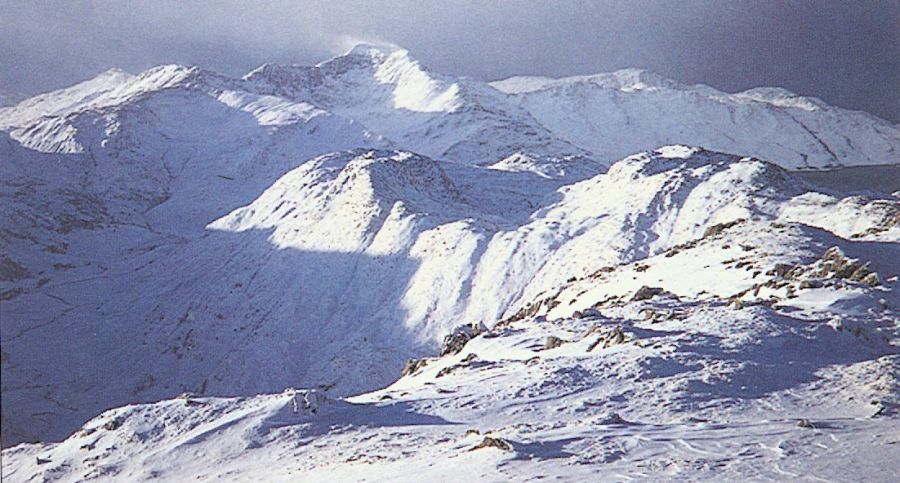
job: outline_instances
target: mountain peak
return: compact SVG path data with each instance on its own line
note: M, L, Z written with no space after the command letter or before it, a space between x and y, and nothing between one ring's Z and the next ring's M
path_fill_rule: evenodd
M368 69L377 69L387 61L401 61L407 64L418 64L408 56L408 51L392 44L359 43L346 52L319 63L315 67L322 69L336 69L340 71L357 68Z

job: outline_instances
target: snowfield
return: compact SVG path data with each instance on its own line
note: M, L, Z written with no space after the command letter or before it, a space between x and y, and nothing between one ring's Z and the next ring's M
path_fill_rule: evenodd
M238 80L193 67L163 66L135 75L113 70L83 83L0 108L0 311L2 343L2 473L4 481L194 479L335 481L508 480L758 480L895 481L900 471L900 181L891 177L898 168L900 132L886 121L773 88L728 95L705 86L685 86L636 69L569 79L514 78L489 84L430 72L399 48L362 46L315 66L264 65Z

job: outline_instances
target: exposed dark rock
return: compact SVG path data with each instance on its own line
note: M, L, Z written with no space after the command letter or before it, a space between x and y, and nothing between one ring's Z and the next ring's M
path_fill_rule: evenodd
M412 374L427 366L427 359L409 359L406 363L401 373L401 377Z
M501 438L486 436L480 443L469 450L472 451L480 449L493 447L500 449L504 451L513 451L513 448L511 444L505 440Z
M587 351L592 352L596 347L606 348L627 342L627 338L622 330L621 326L617 326L611 330L606 330L599 326L594 326L588 333L586 337L592 334L600 334L598 338L588 347Z
M610 273L616 270L616 266L605 266L607 267L602 267L590 275L591 278L595 278L599 277L604 274L609 273Z
M479 362L476 354L470 353L457 364L452 365L439 370L435 377L439 378L449 374L460 368L466 368L481 367L491 365L491 363L486 361Z
M880 284L880 280L876 272L872 271L869 267L869 263L864 263L859 260L846 257L840 248L836 246L828 249L823 255L819 261L814 264L811 270L811 276L821 278L830 278L868 284L874 286Z
M865 263L865 264L853 271L853 273L848 277L852 281L860 281L866 277L873 272L868 268L870 263Z
M0 300L6 301L11 300L25 292L21 287L17 287L12 289L4 291L0 291Z
M553 349L559 347L565 343L566 341L558 337L554 336L548 336L545 343L544 349L546 350Z
M620 306L622 301L621 297L612 295L604 299L594 303L591 308L596 311L595 313L600 316L600 312L596 310L598 309L611 306Z
M505 322L507 323L516 321L524 319L536 315L545 301L543 300L534 303L530 302L524 307L515 313L515 314L504 321L501 322L501 324Z
M630 300L632 302L638 301L647 300L667 292L661 288L655 287L643 286L637 290Z
M109 431L113 431L121 427L124 422L124 418L120 417L117 417L107 422L103 425L103 429Z
M725 223L716 224L711 226L706 229L702 238L707 238L716 236L720 234L729 228L730 228L745 221L744 219L738 219L733 221Z
M877 286L881 284L880 278L877 273L873 272L868 274L859 281L862 283L871 286Z
M29 277L31 276L28 270L23 266L15 262L15 261L4 255L5 256L0 257L0 280L5 281L13 281Z
M808 279L800 282L799 288L801 289L820 288L824 285L822 281L817 279Z
M436 378L440 378L452 373L454 371L461 366L457 365L452 365L439 370L435 377Z
M766 275L773 276L783 277L792 267L792 265L783 263L777 263L773 268L766 273Z
M731 308L735 310L740 310L744 308L744 304L742 300L739 298L735 297L730 300L728 306Z
M456 354L462 351L468 341L482 333L486 330L485 326L480 322L476 324L462 326L455 329L448 335L443 340L440 351L440 356Z

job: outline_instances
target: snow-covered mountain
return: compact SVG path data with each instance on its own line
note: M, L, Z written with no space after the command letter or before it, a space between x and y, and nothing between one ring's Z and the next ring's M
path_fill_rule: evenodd
M331 472L348 479L360 478L360 460L377 465L376 479L418 476L402 455L411 450L421 468L443 477L458 465L436 460L447 451L473 463L471 476L503 479L559 473L575 477L604 463L609 475L700 477L720 463L742 477L778 477L774 471L754 474L721 455L739 445L770 444L799 418L827 420L822 427L845 424L850 437L834 451L864 467L873 462L858 441L897 430L897 263L900 211L897 198L876 191L848 193L809 184L785 168L896 164L900 133L885 121L772 89L728 95L702 86L688 87L637 71L560 80L517 78L492 84L431 73L400 48L363 46L315 66L264 65L238 80L193 67L162 66L134 76L114 69L86 82L0 109L0 192L2 203L2 435L4 447L25 441L44 442L4 450L4 476L124 479L206 477L271 479ZM448 332L470 324L489 327L457 353L433 359ZM511 451L469 450L473 425L486 425ZM812 465L819 453L803 452L794 469ZM808 432L792 443L824 441L824 433ZM784 448L759 456L779 466ZM301 468L269 461L289 455ZM551 334L563 345L541 350Z
M312 103L343 116L358 121L407 149L444 160L468 163L490 163L519 152L559 161L574 157L586 157L587 152L563 141L533 119L529 113L486 84L468 79L458 79L431 73L414 60L402 49L358 46L345 55L312 67L265 65L248 74L245 79L254 89Z
M0 110L0 128L28 146L38 150L75 152L82 148L74 137L82 127L73 124L80 114L127 105L166 90L203 92L218 102L259 117L263 124L284 123L310 109L325 111L356 122L400 147L441 160L490 165L516 154L531 157L533 166L560 165L587 176L589 160L605 165L630 154L668 144L697 145L720 151L769 159L787 168L829 167L896 163L900 134L894 125L864 113L829 106L818 99L798 96L782 89L761 88L730 95L705 86L685 86L644 71L631 69L608 74L560 79L520 77L489 83L433 73L411 58L406 50L394 47L359 45L346 54L313 66L265 64L237 80L194 67L162 66L134 76L114 69L73 87L41 95Z
M602 159L617 159L653 146L674 143L702 146L716 150L770 159L787 168L813 168L894 163L899 159L897 127L863 112L846 110L830 106L815 98L799 96L780 88L758 88L735 94L727 94L704 85L686 86L642 70L627 69L613 73L557 79L517 77L491 83L497 89L510 94L543 125L561 138L590 151Z

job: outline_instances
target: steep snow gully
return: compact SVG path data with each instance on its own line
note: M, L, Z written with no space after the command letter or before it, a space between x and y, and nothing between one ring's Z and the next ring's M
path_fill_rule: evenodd
M0 287L3 477L12 481L43 479L407 480L465 478L480 480L631 479L893 480L900 471L900 295L900 183L897 178L900 131L885 121L770 87L730 95L705 86L686 86L638 69L563 79L517 77L490 84L432 73L399 48L364 46L314 66L264 65L239 79L185 66L162 66L134 75L114 69L82 83L0 108Z

